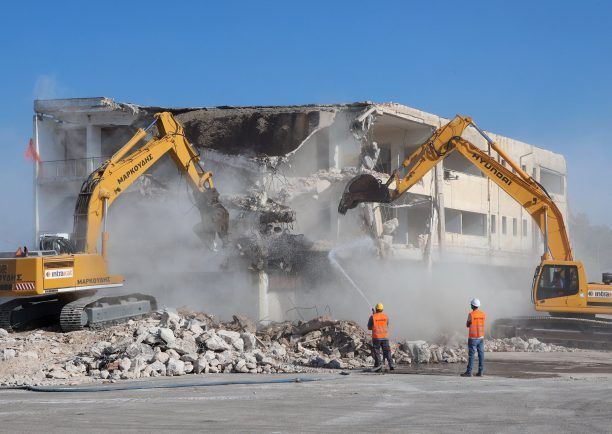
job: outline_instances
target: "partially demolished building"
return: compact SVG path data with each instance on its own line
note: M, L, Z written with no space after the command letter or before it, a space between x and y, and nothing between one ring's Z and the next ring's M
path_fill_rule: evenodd
M43 233L71 233L73 206L82 181L96 167L126 142L138 128L150 123L154 112L170 110L184 126L188 138L201 152L205 167L214 172L217 186L235 221L244 220L232 231L237 235L248 226L262 234L279 233L303 234L309 250L324 253L365 233L377 240L381 255L405 261L460 261L507 267L531 265L542 249L539 231L521 207L458 154L450 156L399 201L385 206L363 206L345 216L338 215L337 205L346 182L360 171L367 170L387 174L393 170L447 119L399 104L367 102L348 104L260 107L171 108L141 106L116 102L107 98L80 98L74 99L34 101L34 137L41 160L35 175L36 237ZM526 171L547 188L563 213L567 215L566 164L563 156L507 137L490 135ZM291 261L283 252L294 240L266 248L267 259L285 270ZM488 145L475 132L467 130L464 136L486 151ZM146 182L163 184L165 173L156 173Z

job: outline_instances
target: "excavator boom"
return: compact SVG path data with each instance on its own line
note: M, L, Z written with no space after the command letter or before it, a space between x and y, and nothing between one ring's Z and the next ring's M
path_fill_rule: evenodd
M578 335L583 344L588 341L594 345L612 347L612 319L592 319L598 314L612 314L612 284L609 273L604 273L603 284L588 283L583 264L579 261L574 260L566 226L561 212L544 187L526 173L483 131L468 117L457 115L454 119L434 132L431 137L403 162L400 169L393 172L385 183L371 174L361 174L348 182L337 210L342 214L362 203L374 202L383 203L393 202L406 192L437 164L453 152L458 152L522 206L531 215L543 235L544 249L541 262L535 272L532 291L532 298L536 311L546 312L555 316L552 320L547 317L500 319L494 325L498 335L520 335L550 339L554 336L558 343L570 336L574 346ZM473 126L499 156L499 161L461 136L468 126ZM507 162L510 168L505 167L500 161ZM536 333L546 328L544 334ZM588 334L579 334L588 329Z
M123 287L123 276L110 275L106 258L108 237L106 222L109 207L134 182L165 155L169 156L190 183L202 221L197 227L198 236L213 242L217 235L225 241L228 231L228 213L219 200L219 196L213 184L212 173L201 169L198 152L186 139L183 129L170 112L155 114L155 121L145 129L139 129L127 143L91 174L83 184L75 206L73 238L69 240L59 237L47 237L41 241L41 250L19 257L0 255L0 297L14 298L0 305L0 327L9 330L49 319L58 320L63 331L79 330L86 326L139 316L156 309L156 298L145 294L107 294L108 289ZM137 148L152 127L157 127L157 135ZM105 290L105 296L99 298L95 292ZM97 249L101 238L101 250Z
M483 131L478 128L471 118L457 115L454 119L434 132L431 137L403 162L400 169L394 171L385 183L370 174L358 175L348 183L339 204L338 211L342 214L362 203L376 202L381 203L389 203L397 200L437 164L453 152L458 151L469 161L475 165L488 177L524 207L534 219L545 237L546 250L543 255L547 259L572 260L572 251L561 212L543 187L516 165L508 155ZM461 137L462 133L471 125L475 127L502 159L509 163L514 172L505 167L478 147ZM400 170L406 174L400 177Z
M138 130L134 137L89 176L83 184L75 207L73 240L77 251L92 253L98 252L98 240L102 231L102 254L106 255L106 230L102 230L107 214L108 207L134 182L151 168L161 157L168 154L179 170L190 182L202 219L199 228L211 238L216 232L222 239L226 238L228 230L228 212L219 201L219 196L214 186L211 172L204 171L199 164L199 155L193 146L187 141L182 127L174 118L171 113L163 112L155 115L156 120L144 130ZM146 135L153 126L157 127L158 135L133 152L129 153Z

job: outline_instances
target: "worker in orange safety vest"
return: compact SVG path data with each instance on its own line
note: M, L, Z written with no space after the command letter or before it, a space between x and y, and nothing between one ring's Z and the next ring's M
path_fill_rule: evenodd
M368 323L368 330L372 330L372 343L374 360L375 360L374 370L382 369L385 359L387 362L390 370L394 370L391 354L388 329L389 321L387 315L383 312L384 308L382 303L378 303L375 307L375 311L370 317ZM380 348L382 348L383 358L382 365L380 358Z
M479 309L481 304L479 299L475 298L470 301L472 311L469 313L466 326L469 330L468 343L468 365L465 373L460 375L464 377L471 377L474 358L474 353L478 352L478 372L476 376L480 377L484 375L484 346L485 324L486 314Z

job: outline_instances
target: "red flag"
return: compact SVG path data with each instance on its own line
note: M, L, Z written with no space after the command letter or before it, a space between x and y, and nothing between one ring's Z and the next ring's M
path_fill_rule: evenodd
M31 138L30 137L29 143L25 152L24 155L26 159L32 161L41 162L41 158L36 150L33 139Z

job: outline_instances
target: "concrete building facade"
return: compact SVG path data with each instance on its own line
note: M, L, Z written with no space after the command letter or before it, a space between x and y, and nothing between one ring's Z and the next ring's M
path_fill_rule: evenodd
M202 151L205 164L213 166L220 179L219 187L223 194L223 178L226 171L247 170L256 174L254 181L271 185L273 197L280 192L279 179L305 179L320 172L323 179L338 179L338 185L315 194L329 197L325 206L319 206L315 212L309 204L286 202L297 210L296 229L315 240L338 242L354 236L356 227L336 212L339 189L349 177L340 175L345 168L360 167L360 155L365 142L376 143L380 151L373 170L389 174L435 130L449 119L397 104L356 103L344 105L250 108L252 115L261 112L298 114L311 118L295 144L282 150L250 152L249 143L241 150L239 142L227 155L219 144L194 142ZM431 239L434 246L442 244L447 255L500 264L519 262L541 252L539 231L521 207L461 156L454 153L397 203L380 208L383 220L398 218L398 226L392 235L392 246L395 256L418 259L422 250L423 236L442 230ZM35 101L34 136L41 159L35 178L36 204L36 237L45 232L71 233L72 228L72 208L81 183L90 172L128 140L140 120L160 108L150 108L116 102L107 98L84 98L79 99ZM491 133L492 138L527 172L544 185L564 214L567 215L566 163L563 156L529 144ZM473 131L467 130L464 137L486 150L486 142ZM432 229L432 201L442 205L439 214L440 223ZM273 170L267 170L271 163L262 161L261 156L277 158ZM178 114L198 109L174 109Z
M188 139L200 150L205 168L215 173L215 181L235 225L234 234L256 229L263 233L273 228L303 235L321 252L326 253L368 233L379 241L383 255L399 261L463 262L504 267L531 268L542 252L542 238L537 227L521 206L458 154L449 156L399 200L392 204L363 205L344 216L337 213L338 202L348 179L365 169L377 173L383 179L448 119L395 103L369 103L265 107L172 108L148 107L116 102L108 98L59 99L34 101L34 138L41 160L34 176L36 238L45 233L71 233L75 200L86 176L124 144L138 128L150 123L155 112L169 109L184 126ZM488 133L521 167L545 187L566 217L568 213L566 163L562 155L510 138ZM254 281L259 288L260 318L281 319L288 306L274 292L281 290L296 296L300 282L284 271L259 270ZM249 204L282 206L293 211L294 219L253 218L245 208L229 203L234 195L247 195ZM490 152L485 141L470 127L463 136L485 151ZM159 161L162 170L154 170L153 177L163 180L176 175L176 170L163 170L170 162ZM281 258L274 263L286 264L289 260Z

